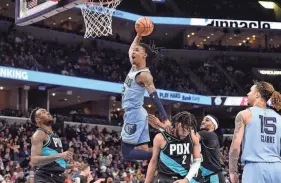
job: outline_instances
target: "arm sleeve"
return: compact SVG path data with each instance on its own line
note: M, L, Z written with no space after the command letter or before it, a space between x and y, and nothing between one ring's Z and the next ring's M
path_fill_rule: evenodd
M190 169L186 177L190 183L191 178L192 179L197 174L201 164L201 158L196 158L198 159L194 159L192 165L191 164Z

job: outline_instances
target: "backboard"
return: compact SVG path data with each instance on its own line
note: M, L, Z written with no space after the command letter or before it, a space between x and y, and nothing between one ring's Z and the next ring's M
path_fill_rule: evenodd
M15 23L18 25L22 26L32 24L37 22L48 18L54 15L62 12L72 8L83 2L85 0L16 0L15 3Z

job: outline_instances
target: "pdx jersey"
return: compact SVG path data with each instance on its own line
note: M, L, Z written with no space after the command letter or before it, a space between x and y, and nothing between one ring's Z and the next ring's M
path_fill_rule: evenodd
M191 157L193 153L193 143L190 135L189 135L184 139L181 140L164 131L162 134L166 141L166 144L164 148L160 151L158 167L158 171L160 174L164 174L168 176L173 176L182 177L186 176L190 167L191 159Z
M122 92L122 108L126 111L129 109L135 109L139 108L143 106L144 96L146 89L138 84L136 81L136 76L142 72L150 72L148 68L145 68L137 70L133 70L133 67L128 74L124 83L123 89Z
M242 145L242 155L241 157L242 163L253 162L267 162L265 163L274 162L281 162L280 151L281 127L281 119L280 115L271 109L264 109L257 107L250 107L249 109L252 115L251 119L247 125L246 124Z
M60 138L55 134L51 133L46 130L42 128L40 128L36 130L41 130L45 132L47 134L48 138L48 140L44 142L42 150L42 156L49 156L58 154L63 152L62 143ZM59 174L64 172L66 167L66 161L62 159L57 159L57 160L48 164L42 166L38 166L37 169L38 170L49 172L56 174Z

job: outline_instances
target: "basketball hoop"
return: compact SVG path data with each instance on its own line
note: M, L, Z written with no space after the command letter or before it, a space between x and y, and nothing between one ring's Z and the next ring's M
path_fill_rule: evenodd
M87 1L82 4L81 9L85 24L85 29L86 27L84 38L92 38L104 36L112 35L112 16L117 7L121 2L123 0L85 0Z

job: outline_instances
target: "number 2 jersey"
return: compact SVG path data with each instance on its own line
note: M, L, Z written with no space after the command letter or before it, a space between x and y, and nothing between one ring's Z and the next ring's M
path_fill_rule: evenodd
M166 144L164 148L160 150L158 166L158 173L173 177L173 176L180 177L185 177L187 174L190 167L191 161L191 156L193 153L193 144L191 136L189 135L185 138L181 140L177 138L165 131L162 134L166 141Z
M281 127L281 119L280 115L271 109L264 109L257 107L248 108L250 109L252 115L251 119L247 125L246 125L243 139L242 148L242 158L241 156L242 163L253 162L281 162L280 151Z
M44 131L48 137L48 140L43 143L42 154L42 156L49 156L58 154L63 152L63 149L61 140L57 135L46 130L42 128L40 128L36 130L39 130ZM62 159L57 159L57 160L45 165L37 167L37 170L44 171L55 174L60 174L64 172L66 167L66 161Z

